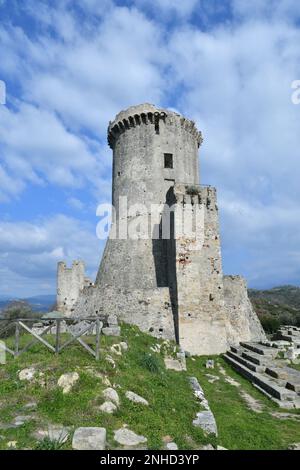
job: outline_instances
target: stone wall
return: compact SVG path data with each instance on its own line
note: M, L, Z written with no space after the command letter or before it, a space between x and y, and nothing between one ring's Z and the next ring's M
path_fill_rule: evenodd
M85 286L92 285L92 281L85 276L85 265L83 261L77 260L72 263L71 268L67 268L66 262L58 262L57 273L57 310L68 316L72 315L73 308L77 301Z
M248 297L247 287L245 279L240 276L224 276L223 280L224 284L224 292L225 306L228 320L227 325L227 330L228 342L231 344L237 344L242 341L259 341L266 340L265 333Z
M198 187L198 194L189 195L186 187L182 185L176 185L174 190L179 210L179 217L183 206L185 226L187 228L187 218L194 227L195 236L190 237L188 233L183 233L181 237L176 237L176 274L177 282L179 342L184 349L194 354L218 354L226 351L228 347L226 329L226 315L224 307L223 284L217 202L215 188L207 187ZM179 226L177 221L174 226Z
M84 312L89 315L102 315L106 316L114 314L121 320L137 326L143 331L157 337L162 337L168 339L175 339L174 324L171 302L168 288L143 289L135 289L128 291L112 286L108 286L104 289L100 291L97 287L93 286L84 288L78 300L74 306L72 312L74 316L80 316Z

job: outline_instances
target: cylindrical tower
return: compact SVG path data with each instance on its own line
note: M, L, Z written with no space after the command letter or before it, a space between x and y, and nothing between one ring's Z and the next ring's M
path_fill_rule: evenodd
M108 240L98 274L96 284L117 286L121 288L132 288L145 289L168 286L167 271L167 254L164 250L164 244L156 239L159 228L159 220L156 227L150 220L151 205L166 205L168 191L176 183L199 184L198 149L202 141L201 133L197 130L193 122L172 111L158 108L150 104L141 104L120 112L108 128L108 142L113 151L113 203L117 216L117 238ZM130 224L138 224L140 221L142 234L140 239L130 239ZM134 210L137 204L141 206L139 210Z

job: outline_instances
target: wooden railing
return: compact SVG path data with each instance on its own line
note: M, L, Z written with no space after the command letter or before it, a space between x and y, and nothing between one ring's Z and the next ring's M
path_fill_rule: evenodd
M46 347L53 353L58 354L64 349L76 341L98 361L100 354L100 337L103 324L99 317L61 318L54 318L49 317L40 319L35 318L17 319L9 320L0 318L0 339L6 331L15 327L13 336L14 340L14 344L11 348L6 345L6 342L0 340L0 350L4 351L10 354L15 358L22 354L38 343L42 343ZM81 337L89 332L90 330L95 338L95 349L91 348ZM21 348L20 343L20 334L24 331L35 338ZM55 336L55 345L50 344L44 337L47 333ZM39 328L41 332L34 331L37 323L45 325ZM68 339L63 338L62 335L67 333L72 337ZM78 332L73 331L75 324L78 328ZM62 321L64 324L64 332L61 331ZM86 324L80 329L80 323ZM5 322L5 326L1 328L2 323ZM33 326L29 327L28 323Z

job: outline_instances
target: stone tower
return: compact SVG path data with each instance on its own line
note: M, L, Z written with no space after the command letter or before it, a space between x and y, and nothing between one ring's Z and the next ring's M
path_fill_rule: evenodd
M249 303L245 283L227 281L225 293L222 269L216 188L200 186L198 151L203 138L193 122L172 111L161 109L149 104L142 104L120 112L108 128L108 142L113 152L113 205L117 214L111 226L111 235L107 241L95 285L84 287L72 308L74 314L104 314L114 313L123 320L137 325L143 330L157 336L177 340L184 349L194 354L218 354L226 351L230 342L262 339L264 335L259 322ZM165 236L165 219L168 226L169 236ZM192 230L185 231L187 224Z
M168 287L167 264L163 250L165 244L155 239L155 232L160 229L154 225L151 230L150 223L151 205L159 205L164 206L167 202L168 195L175 182L184 182L197 185L199 179L198 148L201 142L201 134L196 129L194 123L173 112L159 110L153 105L147 104L132 107L118 114L114 121L110 123L108 130L108 142L113 151L113 190L112 201L117 214L117 241L108 241L96 281L98 285L113 285L117 281L118 287L126 289L145 289L161 287ZM142 206L138 220L142 228L147 230L147 236L138 240L131 240L126 234L122 233L122 217L120 202L124 196L127 200L127 205L129 210L136 205ZM137 211L133 210L132 215L125 213L129 227L132 220L137 218ZM161 222L158 215L157 226ZM124 236L124 240L119 239Z

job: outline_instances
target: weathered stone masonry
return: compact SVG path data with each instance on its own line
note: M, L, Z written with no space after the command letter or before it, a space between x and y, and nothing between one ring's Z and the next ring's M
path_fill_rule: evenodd
M157 108L149 103L133 107L119 113L108 129L108 142L113 151L113 203L118 216L110 229L119 236L115 239L108 239L94 286L82 282L82 274L74 277L75 288L66 289L64 276L59 271L58 282L58 303L61 310L73 315L91 315L115 313L119 318L136 325L142 330L164 338L176 338L183 348L194 354L210 354L226 352L230 343L260 339L265 335L248 299L245 282L241 278L223 277L221 255L218 211L215 188L199 186L199 169L198 150L203 138L193 122L173 112ZM130 222L149 229L148 238L133 239L123 234L124 216ZM171 240L156 238L161 231L162 214L175 204L176 209L170 220ZM178 233L182 215L195 227L196 236ZM122 197L126 197L128 208L143 203L142 211L124 215L122 211ZM162 206L154 225L148 224L153 203ZM200 213L200 220L195 216Z

